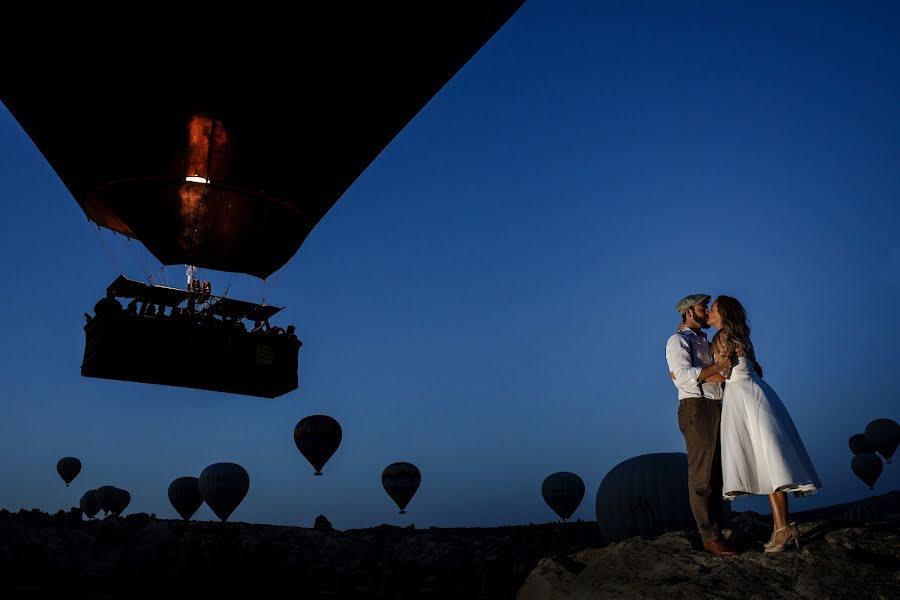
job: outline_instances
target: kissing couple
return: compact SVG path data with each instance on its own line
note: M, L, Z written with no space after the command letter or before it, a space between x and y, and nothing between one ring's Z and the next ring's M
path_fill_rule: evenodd
M679 331L667 340L666 353L670 376L679 393L678 424L686 442L690 505L706 551L718 556L729 556L737 553L721 535L722 499L730 500L745 494L768 495L773 515L773 532L765 547L765 553L783 552L792 541L799 548L800 533L795 523L789 522L787 492L799 496L813 494L822 486L798 432L786 408L776 393L766 382L751 341L746 312L737 298L721 295L709 306L710 294L692 294L679 301L675 307L683 319ZM711 343L703 330L710 327L717 330Z

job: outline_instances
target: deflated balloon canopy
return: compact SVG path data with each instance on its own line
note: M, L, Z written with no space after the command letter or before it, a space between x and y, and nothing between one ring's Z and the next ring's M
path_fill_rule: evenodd
M312 465L316 470L315 475L322 475L321 470L337 449L342 439L342 430L339 423L333 418L325 415L314 415L303 418L295 427L294 434L294 441L299 451Z
M900 424L891 419L884 418L874 420L868 424L865 430L865 436L869 446L880 454L886 459L888 463L892 463L892 457L897 448L900 443Z
M584 481L577 475L569 472L557 472L546 477L542 484L541 490L544 500L550 507L563 521L567 521L577 509L583 499L585 491Z
M522 4L522 0L432 0L425 2L314 3L304 7L302 23L271 11L242 11L231 18L223 12L221 30L240 30L240 41L211 39L204 44L159 43L159 32L184 14L165 14L166 22L138 29L92 17L71 28L52 31L53 39L28 38L28 45L64 47L51 61L28 62L31 52L6 61L0 80L0 98L44 155L92 222L141 241L163 264L183 264L266 277L292 257L320 219L396 135Z
M851 462L851 469L856 476L872 489L883 471L883 464L881 458L873 453L862 453L854 456Z
M65 482L67 487L81 471L82 465L79 459L72 457L64 457L58 461L56 468L58 473Z
M394 501L400 509L400 514L406 514L405 508L416 492L421 482L421 475L419 469L413 464L406 462L398 462L388 465L382 472L382 483L386 492Z
M200 475L198 484L201 497L219 518L224 522L243 500L249 489L249 475L245 469L236 463L216 463L205 468Z
M172 481L168 489L168 497L172 505L182 518L187 522L204 502L199 490L199 478L187 476L178 478Z

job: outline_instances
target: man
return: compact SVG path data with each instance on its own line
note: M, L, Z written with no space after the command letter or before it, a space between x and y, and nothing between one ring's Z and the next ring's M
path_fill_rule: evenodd
M690 504L705 550L717 556L730 556L737 553L722 540L721 532L722 506L722 473L719 438L723 376L719 372L731 366L731 359L725 356L715 363L706 334L701 330L707 327L707 307L711 297L707 294L693 294L682 299L675 305L686 328L668 339L666 349L669 374L678 390L679 402L678 417L679 427L685 438L688 461L688 476Z

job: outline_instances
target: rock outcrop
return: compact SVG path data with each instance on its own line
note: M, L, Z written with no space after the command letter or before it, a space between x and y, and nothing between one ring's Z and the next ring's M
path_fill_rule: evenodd
M820 519L800 524L801 545L778 554L764 554L763 545L771 531L771 521L749 512L733 515L732 529L725 534L743 553L736 557L717 558L703 551L698 535L693 532L672 532L653 539L636 538L599 548L591 548L563 556L541 559L517 593L517 600L576 600L643 598L658 600L704 598L741 599L877 599L900 598L900 520L896 510L899 494L892 492L893 512L885 510L892 502L865 502L814 512ZM859 520L873 516L879 519L870 523ZM822 518L829 515L842 515L829 519ZM794 515L802 521L804 514Z

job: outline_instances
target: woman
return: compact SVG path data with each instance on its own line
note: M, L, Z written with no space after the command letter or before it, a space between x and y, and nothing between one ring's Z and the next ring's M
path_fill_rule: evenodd
M736 356L737 360L730 369L721 372L726 378L721 419L721 450L723 474L723 496L730 500L742 494L767 494L772 509L774 524L773 533L765 549L766 553L783 552L792 540L799 548L799 532L795 524L788 522L788 503L786 491L798 496L813 494L822 486L790 415L773 389L763 381L750 338L745 310L737 299L719 295L708 313L708 324L718 330L713 339L712 347L718 356Z

